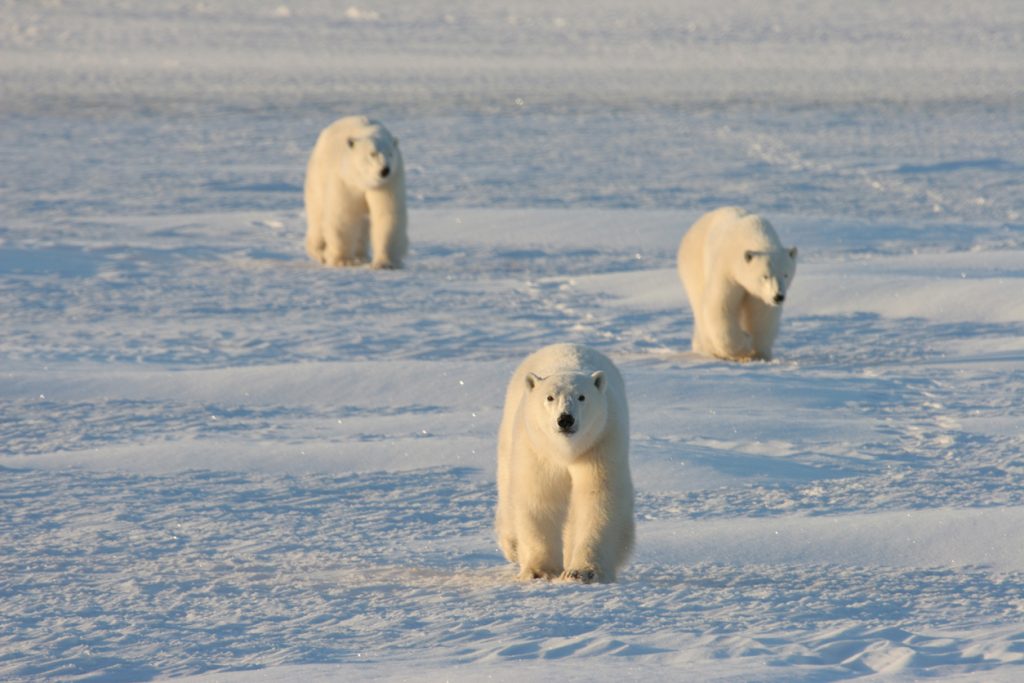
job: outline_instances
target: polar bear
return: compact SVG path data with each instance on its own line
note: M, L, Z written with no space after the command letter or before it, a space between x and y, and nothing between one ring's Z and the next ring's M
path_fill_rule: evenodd
M308 161L304 189L307 223L306 250L312 260L331 266L361 264L366 262L368 241L372 251L372 267L377 268L399 268L408 248L404 168L397 141L383 125L364 116L352 116L338 119L321 132Z
M797 247L784 248L770 222L736 207L724 207L710 212L698 219L682 239L677 256L678 271L693 311L694 325L692 348L697 353L737 361L770 360L781 317L783 303L795 273Z
M633 490L628 462L629 422L625 386L619 371L606 356L590 348L572 344L558 344L545 347L528 356L515 371L509 384L498 439L496 533L505 558L520 565L519 579L558 578L586 583L614 581L632 549L634 537Z

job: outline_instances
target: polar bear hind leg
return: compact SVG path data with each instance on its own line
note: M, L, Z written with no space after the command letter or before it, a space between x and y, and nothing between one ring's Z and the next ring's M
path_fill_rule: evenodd
M308 255L312 260L324 264L325 241L323 235L323 195L319 189L311 185L311 181L307 179L304 195L307 217L306 250Z
M317 223L316 225L311 219L308 223L306 239L306 250L309 257L314 261L323 264L325 261L324 251L326 245Z
M495 527L499 545L506 559L514 563L518 563L518 551L514 523L514 513L511 507L509 499L507 474L500 471L502 466L499 463L499 485L498 502L495 519Z
M698 299L692 304L693 318L693 328L691 344L692 350L696 353L704 355L714 355L714 348L709 341L707 335L707 327L703 322L703 317L702 302Z

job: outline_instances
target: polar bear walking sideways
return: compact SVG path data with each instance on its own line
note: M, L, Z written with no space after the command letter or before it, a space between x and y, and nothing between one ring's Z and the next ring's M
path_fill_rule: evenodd
M304 187L304 196L307 219L306 250L313 260L329 266L357 265L368 262L367 247L372 249L372 266L376 268L400 268L408 246L404 168L397 141L383 125L364 116L352 116L338 119L321 132L309 158Z
M528 356L514 373L507 390L498 441L496 533L505 558L520 565L519 579L554 578L583 582L612 582L628 557L634 541L633 492L628 460L629 422L625 386L619 371L606 356L590 348L572 344L558 344L545 347Z
M724 207L705 214L686 233L679 247L677 259L678 272L693 311L694 325L692 348L697 353L737 361L770 360L782 313L782 306L795 273L797 247L784 248L771 224L762 218L735 207Z

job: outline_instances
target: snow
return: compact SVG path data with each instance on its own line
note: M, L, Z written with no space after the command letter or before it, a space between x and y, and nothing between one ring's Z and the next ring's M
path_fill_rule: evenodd
M382 3L109 1L0 4L0 529L0 678L6 680L379 681L402 680L706 680L710 681L1019 680L1024 673L1024 406L1024 99L1024 8L1016 2L661 2ZM495 440L506 380L524 355L555 340L591 343L622 368L629 391L638 524L636 554L616 585L518 584L492 538ZM691 317L673 265L680 235L704 210L732 203L763 213L801 254L773 363L730 365L689 353ZM301 186L305 159L318 131L334 117L355 112L379 117L399 136L407 162L412 249L404 271L317 268L304 258Z

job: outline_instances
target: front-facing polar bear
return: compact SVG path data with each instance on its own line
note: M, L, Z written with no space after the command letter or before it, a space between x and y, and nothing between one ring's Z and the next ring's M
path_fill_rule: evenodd
M770 222L736 207L724 207L705 214L687 232L680 245L677 260L678 271L693 311L694 325L692 348L697 353L737 361L770 360L782 313L782 304L795 273L797 247L784 248Z
M312 260L331 266L361 264L368 261L367 247L372 248L372 266L376 268L399 268L407 250L407 217L403 164L397 141L382 124L362 116L340 118L321 132L308 161L304 190L307 225L306 250Z
M590 348L572 344L556 344L539 349L520 364L509 383L498 439L496 534L505 557L520 566L519 579L559 578L587 583L613 581L632 549L634 536L633 491L628 461L629 423L625 386L619 371L606 356Z

